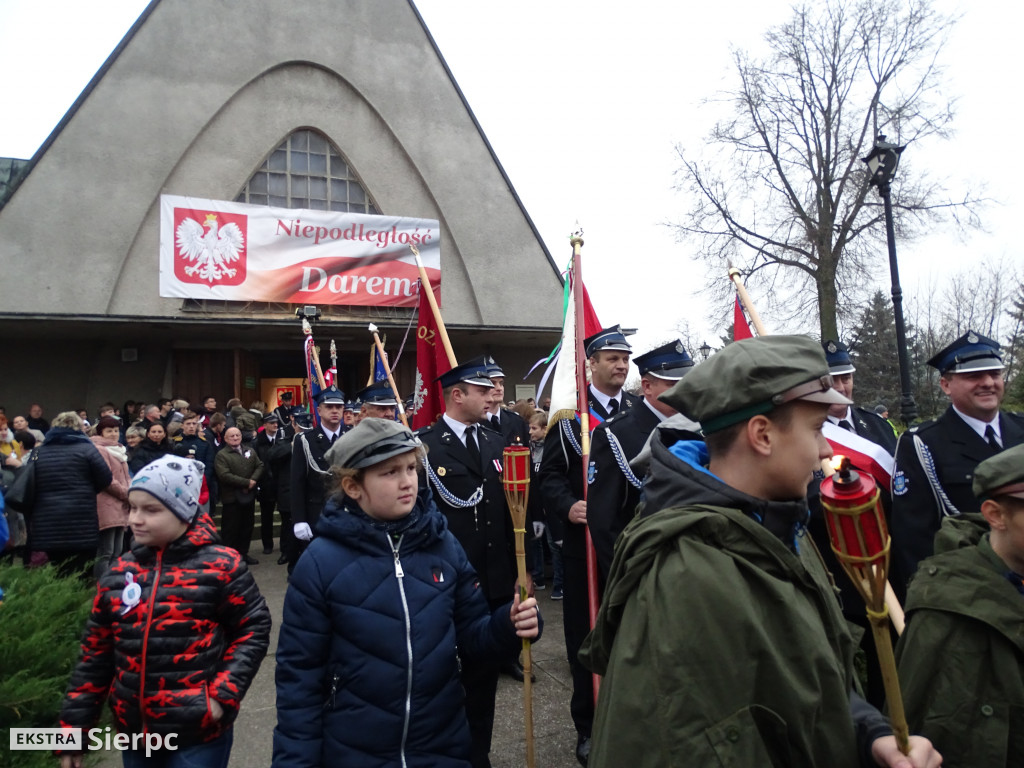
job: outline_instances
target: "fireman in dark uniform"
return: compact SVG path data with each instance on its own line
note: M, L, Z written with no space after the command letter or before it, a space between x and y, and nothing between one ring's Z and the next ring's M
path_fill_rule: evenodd
M583 467L580 450L580 424L578 419L562 419L550 426L545 441L538 482L549 524L561 529L564 576L563 618L567 653L573 680L573 690L570 707L577 735L577 758L584 766L588 757L594 709L592 674L577 660L578 651L590 629L586 556L587 503L584 499ZM635 408L640 399L622 390L629 368L631 349L619 325L606 328L584 340L584 349L589 361L592 377L588 392L591 429L619 412Z
M504 384L505 374L502 368L496 362L493 357L487 355L477 360L485 365L493 386L490 406L481 423L502 435L506 445L519 445L528 446L530 442L529 427L526 421L516 412L504 407L504 399L505 389Z
M891 529L893 554L892 584L901 599L907 582L921 560L933 554L933 539L944 517L966 512L977 513L981 506L971 490L976 465L1006 448L1024 443L1024 415L999 411L1004 394L1003 364L998 342L969 330L927 362L940 372L940 386L951 401L949 408L937 419L912 428L901 436L896 453L896 467L892 484L893 508Z
M640 372L643 398L640 405L625 411L606 421L594 431L591 444L587 515L587 522L597 555L602 585L610 567L616 538L633 516L640 498L641 477L636 477L628 463L639 454L655 427L676 412L670 405L659 400L657 396L670 388L694 367L694 362L679 340L665 344L633 359Z
M502 454L505 445L501 436L479 424L489 406L493 386L484 365L465 363L440 376L446 411L436 423L419 431L417 436L428 449L426 460L427 480L435 502L448 521L449 529L462 545L479 578L480 587L492 610L513 598L516 586L515 538L501 482ZM461 677L466 693L466 710L472 738L471 765L475 768L488 768L499 668L504 660L496 658L485 662L463 659Z

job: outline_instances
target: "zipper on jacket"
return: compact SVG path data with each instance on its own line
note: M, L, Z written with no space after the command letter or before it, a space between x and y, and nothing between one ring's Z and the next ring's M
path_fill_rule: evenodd
M140 680L139 707L143 733L147 733L146 718L146 708L144 702L144 693L146 677L146 664L149 632L151 628L153 609L162 573L162 559L163 549L157 551L157 561L150 599L147 607L146 624L143 637L141 662L140 663Z
M325 709L333 710L335 706L337 692L340 680L340 674L334 674L332 678L329 696L326 704L325 705Z
M405 750L411 713L411 695L413 676L413 656L411 644L411 620L404 585L404 571L400 559L399 551L403 534L395 540L386 533L394 555L395 567L395 572L399 588L405 620L407 660L407 688L404 709L404 717L402 737L400 747L401 765L406 768Z

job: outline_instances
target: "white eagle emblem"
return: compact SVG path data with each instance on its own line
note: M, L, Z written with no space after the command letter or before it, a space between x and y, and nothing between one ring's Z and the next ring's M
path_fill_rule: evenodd
M228 265L239 260L244 243L244 237L240 228L234 222L218 228L217 215L208 213L205 220L205 227L209 230L204 233L204 226L192 218L185 218L177 227L176 240L180 255L184 260L195 263L184 268L185 275L196 276L212 284L224 277L234 277L237 270Z
M429 393L424 383L420 372L417 368L416 372L412 412L415 414L423 405Z

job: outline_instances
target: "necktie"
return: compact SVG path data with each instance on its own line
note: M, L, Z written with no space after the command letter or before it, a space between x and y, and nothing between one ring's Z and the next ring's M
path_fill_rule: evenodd
M467 427L465 434L466 446L473 464L474 468L479 468L481 464L481 456L478 444L476 439L475 426L471 425Z
M609 417L616 415L619 409L619 402L615 399L611 399L609 403L607 411L608 411Z
M838 421L838 426L850 432L854 432L853 426L850 422L845 419Z
M332 434L330 439L330 443L332 446L335 442L337 438L337 434Z
M996 450L998 451L1002 449L1002 447L997 437L994 428L990 425L986 425L985 437L988 444Z
M495 414L490 417L490 421L494 428L495 429L500 431L500 426L499 417Z

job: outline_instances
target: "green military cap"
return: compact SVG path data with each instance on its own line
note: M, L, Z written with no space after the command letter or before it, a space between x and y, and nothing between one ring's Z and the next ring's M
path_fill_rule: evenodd
M704 433L712 433L762 414L793 400L832 404L848 404L852 402L833 388L829 366L821 346L808 337L774 335L746 339L730 344L699 365L658 398L686 416L700 423Z
M975 496L982 500L1000 496L1009 495L1019 498L1024 498L1024 443L1005 450L982 462L976 467L972 486Z
M341 437L325 454L332 466L354 469L360 469L380 463L394 456L420 448L422 444L409 429L397 422L376 418L367 418Z

